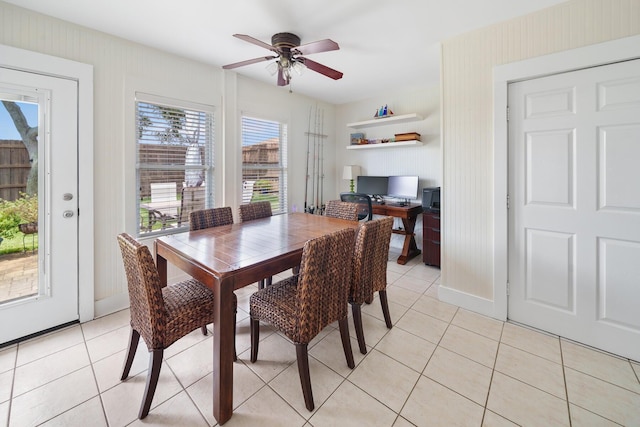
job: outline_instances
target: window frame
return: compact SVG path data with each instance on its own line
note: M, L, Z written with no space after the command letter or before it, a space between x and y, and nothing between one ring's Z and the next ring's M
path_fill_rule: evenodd
M277 171L278 177L278 187L277 191L278 199L278 208L274 208L272 202L272 211L274 215L287 213L289 204L288 195L288 123L282 120L271 118L267 118L258 114L243 111L240 115L240 148L241 152L240 161L240 168L241 184L244 184L245 171ZM250 164L245 164L244 161L242 151L245 146L245 120L252 120L256 122L266 122L278 125L278 162L276 166L272 163L262 163L258 162ZM241 196L241 203L246 203ZM270 139L266 139L260 142L268 141ZM242 190L244 185L240 185Z
M215 106L141 92L135 92L133 113L135 126L134 126L135 192L136 234L138 238L147 238L187 231L189 229L188 218L178 226L179 219L175 220L177 225L157 230L146 231L142 224L144 220L141 216L141 202L143 193L141 187L141 172L146 171L165 171L169 172L195 170L202 170L204 175L204 207L208 208L214 205L215 195L215 155L217 110ZM140 138L140 111L139 104L141 103L161 107L183 110L198 113L203 113L205 117L205 123L199 126L205 128L205 136L199 139L205 138L205 142L198 145L205 148L201 167L168 163L162 167L155 163L140 163L140 145L149 139ZM185 156L188 148L188 144L173 144L185 147ZM181 216L180 207L176 209L178 218ZM182 191L176 191L176 198L181 195Z

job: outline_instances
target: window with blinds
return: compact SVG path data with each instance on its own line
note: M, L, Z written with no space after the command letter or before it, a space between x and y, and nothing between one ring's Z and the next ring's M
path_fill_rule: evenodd
M243 187L242 204L246 203L267 200L271 202L273 213L285 213L287 209L287 160L286 156L287 132L287 124L245 116L241 117L242 150L242 171Z
M189 213L194 210L212 206L214 190L213 181L214 115L213 107L165 99L145 94L136 94L137 154L136 171L138 230L138 235L165 234L188 229Z

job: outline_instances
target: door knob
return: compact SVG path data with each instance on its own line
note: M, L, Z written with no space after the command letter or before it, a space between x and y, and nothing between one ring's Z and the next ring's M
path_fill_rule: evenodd
M70 210L67 210L63 212L63 217L66 218L70 218L74 216L74 212Z

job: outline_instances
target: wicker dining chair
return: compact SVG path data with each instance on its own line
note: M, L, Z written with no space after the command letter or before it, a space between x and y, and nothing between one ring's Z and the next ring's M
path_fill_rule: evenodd
M158 381L161 368L164 350L179 339L200 327L205 333L207 324L212 323L214 318L214 296L211 290L193 278L168 286L162 286L155 263L148 248L137 241L127 233L121 233L117 238L122 255L128 284L131 320L130 339L121 377L123 381L128 377L141 335L150 354L146 386L138 416L141 420L146 417L150 408Z
M233 216L231 207L221 207L217 208L208 208L190 212L189 219L190 231L195 231L197 230L233 224ZM234 314L234 325L236 324L237 308L237 297L235 293L233 294ZM234 340L234 360L237 360L237 355L235 349L235 338Z
M355 203L343 202L339 200L330 200L326 203L325 212L325 216L330 217L344 219L352 221L358 221L358 217L359 205Z
M323 329L334 321L338 321L344 353L349 367L355 368L348 328L348 306L347 301L354 249L355 229L345 229L305 242L299 274L280 281L254 293L250 298L251 338L251 362L257 361L259 338L259 321L271 324L289 338L296 345L297 364L306 407L311 412L314 408L314 404L309 372L308 351L308 343Z
M233 224L233 216L231 207L220 207L218 208L211 208L198 210L190 212L189 221L190 229L191 231L214 227Z
M271 203L268 201L259 201L261 202L256 202L245 204L239 206L239 213L240 221L244 222L253 220L272 216L272 212Z
M387 268L390 240L392 232L393 218L388 216L362 223L356 237L349 301L351 305L354 323L360 351L363 355L367 353L362 323L361 308L363 303L372 301L374 293L378 292L386 325L389 329L393 328L390 316L386 291L387 281Z
M272 216L272 211L271 204L268 200L239 205L239 212L240 222L245 222L258 219ZM261 289L272 284L272 277L270 276L266 278L260 279L258 283L260 289Z

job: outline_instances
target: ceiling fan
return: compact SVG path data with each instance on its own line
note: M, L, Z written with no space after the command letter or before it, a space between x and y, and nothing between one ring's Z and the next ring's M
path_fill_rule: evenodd
M339 45L330 39L326 39L302 45L300 45L300 38L295 34L283 32L273 35L271 41L271 45L250 36L243 34L234 34L233 36L245 41L265 48L275 53L277 55L264 56L226 65L221 68L226 69L230 69L274 59L278 59L267 68L271 68L273 74L278 73L277 82L278 86L285 86L289 84L292 79L292 70L300 74L306 67L314 71L336 80L342 78L343 73L302 56L304 55L335 50L339 50Z

